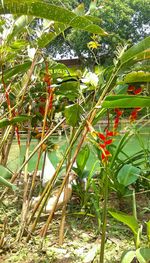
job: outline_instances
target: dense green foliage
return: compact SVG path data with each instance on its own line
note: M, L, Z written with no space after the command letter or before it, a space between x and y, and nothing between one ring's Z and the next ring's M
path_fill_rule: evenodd
M145 37L149 34L149 23L150 1L132 0L127 0L123 1L119 0L111 1L112 0L102 1L92 1L92 5L90 0L85 0L81 2L86 5L84 11L84 7L80 8L82 13L87 13L93 15L101 20L98 24L102 26L110 35L104 38L97 38L101 46L95 51L98 61L103 62L107 61L111 61L114 56L114 52L118 44L123 44L127 42L127 41L131 44L136 43ZM78 56L82 58L90 57L90 63L94 58L92 52L88 49L87 44L91 39L91 35L88 33L84 33L73 29L65 34L65 38L61 37L49 47L49 51L55 56L58 51L62 54L62 53L67 54L71 50ZM70 5L74 6L75 1L69 1ZM76 5L77 5L79 1L76 1Z

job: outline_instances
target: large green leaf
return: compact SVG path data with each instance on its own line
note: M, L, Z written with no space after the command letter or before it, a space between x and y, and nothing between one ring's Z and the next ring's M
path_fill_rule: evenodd
M0 120L0 128L2 128L6 126L10 125L10 121L6 118L4 118Z
M128 73L125 77L123 82L125 83L129 83L142 82L150 82L150 72L138 71L135 71Z
M136 167L131 165L132 164L127 164L123 166L120 170L117 176L117 179L119 183L125 186L127 186L133 183L139 178L141 170L140 169Z
M77 166L81 173L83 173L83 171L87 162L88 158L89 158L90 150L88 146L89 145L85 145L81 150L77 156L76 162L77 164Z
M15 14L32 16L44 18L50 20L57 21L63 23L72 27L87 31L93 33L103 35L107 35L107 33L101 28L97 25L93 24L90 20L85 17L78 16L74 13L64 8L58 6L52 5L44 1L40 0L36 0L32 1L28 0L21 1L17 0L5 0L4 3L4 7L1 2L0 7L0 14Z
M103 108L127 108L144 107L150 107L150 97L146 96L144 98L144 96L126 95L115 95L111 96L107 96L102 105Z
M120 61L122 65L128 62L136 57L142 52L150 48L150 37L148 37L146 38L130 48L121 56Z
M140 263L149 263L150 261L150 248L140 248L136 250L136 256L139 262Z
M6 80L9 79L13 76L19 73L23 73L28 70L31 65L31 62L29 61L27 62L26 62L23 64L17 65L12 68L8 69L9 70L4 71L4 81L8 81Z
M65 114L67 124L72 126L75 127L78 123L80 119L80 114L82 111L82 109L80 105L76 103L76 104L71 105L66 107L64 112Z
M110 214L116 219L121 222L125 224L131 229L133 233L137 236L138 230L139 229L138 222L135 218L134 216L131 216L124 213L119 212L109 211Z
M23 122L27 121L33 117L25 115L19 115L21 116L14 117L14 118L10 120L6 118L4 118L1 120L0 121L0 128L6 127L6 126L14 124Z
M15 191L17 188L16 186L11 183L1 176L0 177L0 184L4 185L5 186L10 188Z
M60 85L58 82L58 87L56 89L55 94L58 95L62 95L66 97L70 100L73 101L77 98L78 98L79 94L79 87L80 85L77 79L73 79L73 77L71 80L70 76L68 79L63 79L65 80L60 83Z
M135 257L136 256L135 251L131 250L127 250L129 251L125 251L122 255L121 259L121 263L131 263Z
M38 46L42 48L46 46L47 45L59 35L66 30L69 26L70 25L66 25L58 22L55 22L53 25L53 31L51 32L44 32L40 37L38 40Z
M150 59L150 48L146 50L145 50L137 55L137 56L133 59L137 61Z
M10 34L7 37L7 43L13 39L16 35L24 30L26 26L32 22L33 18L34 17L30 17L26 15L23 15L18 18L16 20L12 27Z

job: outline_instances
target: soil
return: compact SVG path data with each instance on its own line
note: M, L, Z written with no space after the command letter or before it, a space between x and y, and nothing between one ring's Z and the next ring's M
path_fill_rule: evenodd
M86 216L81 213L72 213L72 209L68 209L65 229L64 244L61 246L58 245L59 227L61 216L61 211L56 212L53 221L45 239L44 240L39 236L40 230L47 218L46 214L41 218L34 235L27 244L24 236L21 242L15 242L16 235L20 221L20 215L21 207L17 196L15 200L15 197L10 195L5 198L4 203L1 207L0 212L0 227L1 235L5 231L5 236L0 252L0 263L12 263L16 262L21 263L74 263L72 262L79 263L81 262L86 263L91 263L89 262L98 263L99 261L99 256L101 237L101 231L98 230L96 219L90 215ZM118 222L108 215L107 229L105 251L105 263L120 263L122 252L128 249L134 249L133 237L129 229L124 225ZM143 222L150 218L149 199L144 195L137 198L138 218ZM112 195L109 200L109 206L114 207L117 209L121 206L116 197L117 196ZM129 206L129 200L127 200L127 203L122 205L127 212L131 213L131 205ZM146 232L144 227L142 239L142 245L146 244Z

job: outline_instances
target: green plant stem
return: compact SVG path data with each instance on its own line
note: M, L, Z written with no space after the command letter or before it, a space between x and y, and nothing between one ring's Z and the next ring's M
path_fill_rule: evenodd
M104 261L104 253L105 245L106 233L107 217L107 211L108 195L108 170L106 166L106 173L104 183L104 202L103 211L102 226L102 233L101 240L100 255L100 263L103 263ZM106 165L107 167L107 164Z

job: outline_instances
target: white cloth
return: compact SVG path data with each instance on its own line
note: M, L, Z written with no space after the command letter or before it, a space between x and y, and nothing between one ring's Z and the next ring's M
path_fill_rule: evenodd
M48 156L48 153L46 153L46 155L44 169L42 181L42 186L44 187L48 181L50 181L54 174L56 170L55 169Z

